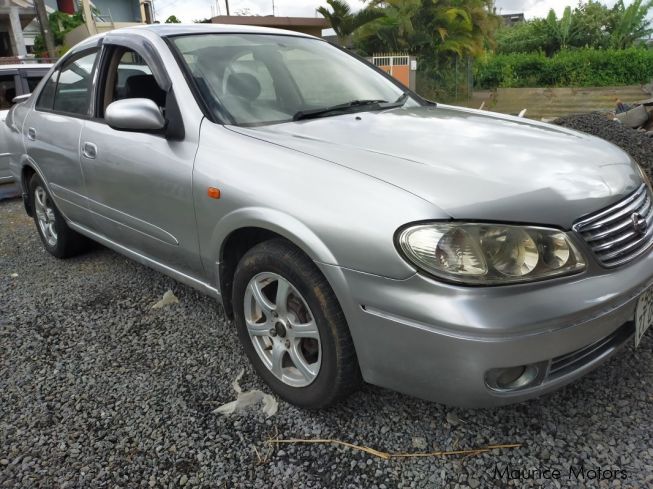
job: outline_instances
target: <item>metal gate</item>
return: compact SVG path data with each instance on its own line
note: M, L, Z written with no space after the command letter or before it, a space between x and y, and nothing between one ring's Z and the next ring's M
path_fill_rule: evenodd
M375 54L372 58L372 63L376 66L382 69L406 86L412 88L411 85L411 58L408 54L402 53L385 53L381 54Z

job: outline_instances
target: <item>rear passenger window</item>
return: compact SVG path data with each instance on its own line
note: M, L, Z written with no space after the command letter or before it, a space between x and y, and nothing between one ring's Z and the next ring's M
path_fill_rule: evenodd
M73 114L88 115L91 87L91 76L98 51L95 51L77 58L67 63L62 69L58 79L54 97L53 111L57 112L63 112Z

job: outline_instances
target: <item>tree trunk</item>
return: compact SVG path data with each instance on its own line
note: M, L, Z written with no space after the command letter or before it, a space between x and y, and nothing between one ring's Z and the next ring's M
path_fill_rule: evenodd
M41 31L48 54L48 58L57 58L57 52L53 34L49 22L47 12L45 7L44 0L34 0L34 3Z

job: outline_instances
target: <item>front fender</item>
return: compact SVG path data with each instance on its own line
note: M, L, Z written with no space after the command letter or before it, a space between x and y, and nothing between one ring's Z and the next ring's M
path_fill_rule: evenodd
M434 205L391 184L333 162L236 132L206 121L202 124L201 143L195 161L193 183L201 255L209 276L215 277L224 240L236 229L256 227L271 231L288 239L317 262L399 279L414 275L415 269L398 254L393 240L396 230L407 223L447 216ZM207 197L207 188L216 187L221 193L218 199Z
M219 263L222 252L222 248L228 236L239 229L250 227L265 229L284 237L300 248L314 261L334 265L338 264L337 259L322 240L307 226L296 218L279 210L261 207L243 207L235 210L227 214L220 219L213 230L210 249L213 254L210 259L214 263Z

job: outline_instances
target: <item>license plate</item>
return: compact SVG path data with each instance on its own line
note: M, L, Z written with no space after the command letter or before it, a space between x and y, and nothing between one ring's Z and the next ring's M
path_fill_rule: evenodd
M644 334L653 322L653 287L651 287L642 294L638 300L635 316L635 324L636 328L635 337L635 348L639 345Z

